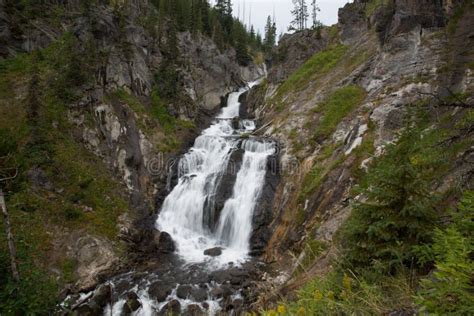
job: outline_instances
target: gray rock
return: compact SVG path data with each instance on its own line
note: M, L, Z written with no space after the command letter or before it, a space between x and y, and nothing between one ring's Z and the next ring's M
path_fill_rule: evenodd
M207 248L204 252L204 255L210 256L214 257L219 256L222 254L222 248L220 247L216 247L208 249Z
M134 312L138 310L142 305L140 302L138 297L136 293L134 292L128 292L127 295L126 302L123 308L123 315L130 315Z
M167 232L161 232L159 236L158 249L161 253L171 253L175 251L175 246L174 242L171 237Z
M88 235L83 236L81 231L69 235L70 240L69 245L71 245L68 254L70 257L76 260L77 264L75 273L77 274L78 280L75 286L79 290L87 290L97 285L99 275L113 268L119 261L119 260L113 249L109 240Z
M93 302L102 308L103 307L110 301L111 295L111 286L107 284L103 284L98 287L95 291L91 300Z
M176 293L178 298L185 299L190 296L192 288L192 286L188 285L181 285L177 288L177 292Z
M191 291L191 295L193 299L197 302L202 302L208 299L207 289L203 288L193 288Z
M221 285L223 286L213 288L210 293L212 297L219 299L219 298L223 298L225 299L231 296L233 293L232 289L229 286L225 285Z
M164 302L169 295L170 295L172 291L172 287L170 285L159 282L151 285L148 291L150 296L155 299L159 302Z
M276 58L271 62L273 63L268 76L269 83L279 83L284 81L291 74L296 70L314 54L326 48L328 44L328 34L326 30L324 30L319 34L313 30L304 30L289 34L284 34L280 40L275 52Z

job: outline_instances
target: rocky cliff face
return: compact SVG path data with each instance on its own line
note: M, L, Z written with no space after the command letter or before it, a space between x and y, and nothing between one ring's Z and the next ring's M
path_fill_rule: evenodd
M340 9L336 40L311 40L309 54L295 45L289 59L299 60L298 56L308 56L317 53L300 66L301 62L276 64L270 75L264 98L256 107L256 112L263 118L263 134L281 140L282 179L278 187L272 214L271 235L264 257L269 262L279 261L281 275L272 280L277 290L269 290L273 294L287 294L309 278L326 273L330 268L330 261L338 256L333 241L335 234L351 212L351 203L356 197L351 193L361 174L374 159L384 153L384 145L397 139L398 132L403 128L403 118L411 106L427 98L436 107L436 99L448 96L454 91L471 97L474 88L472 80L472 62L474 58L468 47L472 47L473 33L466 28L473 22L473 8L461 1L395 1L385 6L372 7L368 1L356 1ZM452 180L452 175L462 173L467 175L459 185L472 188L472 167L461 159L452 164L453 170L441 180L440 187L446 187ZM457 121L460 108L436 109L436 115L446 115ZM282 45L313 37L300 33L283 37ZM324 250L315 257L308 245L315 240ZM330 118L323 106L329 106L337 101ZM435 117L430 117L433 127L439 123ZM472 133L462 136L472 140ZM296 272L303 266L304 273ZM350 104L349 98L354 98L354 104ZM464 154L470 155L467 147ZM289 78L279 83L279 79ZM347 106L349 110L340 109Z

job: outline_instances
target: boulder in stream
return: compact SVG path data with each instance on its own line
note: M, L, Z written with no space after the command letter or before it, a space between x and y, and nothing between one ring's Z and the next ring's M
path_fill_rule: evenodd
M177 290L176 294L178 298L185 299L190 295L192 288L192 286L188 285L180 285L177 289Z
M224 250L220 247L215 247L213 248L207 249L204 251L204 255L210 256L213 257L220 256L222 254L222 250Z
M183 314L183 315L188 316L201 316L206 315L202 310L197 304L191 304L190 306L189 304L186 310Z
M171 236L166 232L161 232L159 236L158 249L161 253L166 253L164 254L172 253L176 250L174 242Z
M136 311L142 306L139 300L139 299L138 295L134 292L129 292L126 297L126 301L123 307L123 315L131 315L132 313Z
M157 299L155 300L159 302L164 302L169 295L171 294L172 290L171 286L160 282L151 285L148 291L151 298Z
M165 314L166 315L180 315L181 313L181 305L179 301L175 299L170 301L161 309L161 311L160 312Z
M202 302L208 299L207 289L205 288L194 288L193 290L192 288L191 294L192 298L197 302Z

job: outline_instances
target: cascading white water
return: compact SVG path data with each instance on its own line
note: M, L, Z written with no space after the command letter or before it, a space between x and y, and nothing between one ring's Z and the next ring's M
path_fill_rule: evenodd
M268 143L249 140L245 140L241 146L245 151L241 168L237 175L232 197L226 201L221 215L217 232L218 238L231 248L243 252L248 252L249 246L249 239L252 229L252 215L257 201L261 192L266 170L266 161L268 156L274 153L273 146Z
M237 263L246 258L249 251L249 240L252 229L251 224L253 212L264 183L267 157L274 153L274 147L272 143L249 139L242 141L241 147L244 151L242 165L237 174L231 198L226 201L217 223L217 228L214 232L205 225L204 216L206 201L213 200L220 180L227 168L232 151L238 148L241 142L238 138L241 132L250 131L256 128L252 120L243 120L240 124L241 131L235 130L232 126L232 118L239 116L239 97L259 81L249 83L249 86L229 95L227 106L223 108L215 123L208 128L195 140L195 144L180 161L178 167L179 181L164 201L161 211L156 223L157 229L168 232L176 243L178 254L188 262L203 262L207 261L218 266L231 262ZM213 258L204 255L204 250L217 246L224 247L221 257Z

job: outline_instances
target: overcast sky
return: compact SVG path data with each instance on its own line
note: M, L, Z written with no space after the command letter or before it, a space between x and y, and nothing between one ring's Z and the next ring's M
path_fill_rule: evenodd
M260 30L261 34L263 35L267 16L275 14L277 25L277 36L281 33L286 33L289 25L292 20L291 11L293 7L292 0L233 0L234 12L235 17L239 15L240 19L245 21L245 24L249 24L249 17L256 30ZM331 25L337 22L337 15L338 9L348 2L348 0L316 0L321 10L319 13L319 20L326 25ZM309 7L311 0L306 0ZM244 5L245 7L245 20L244 18Z

